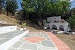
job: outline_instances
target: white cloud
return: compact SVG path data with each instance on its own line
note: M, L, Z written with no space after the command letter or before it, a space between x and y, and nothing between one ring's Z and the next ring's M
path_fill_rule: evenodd
M68 1L72 2L75 1L75 0L60 0L63 1Z
M75 0L70 0L71 2Z

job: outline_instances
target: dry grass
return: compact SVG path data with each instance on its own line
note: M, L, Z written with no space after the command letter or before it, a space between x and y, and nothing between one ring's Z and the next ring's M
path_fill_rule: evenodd
M59 38L71 48L71 50L75 50L75 35L70 34L66 35L68 34L57 34L55 35Z
M16 20L16 19L9 16L3 15L5 14L0 14L0 21L4 21L10 24L20 25L19 22L19 20Z
M4 21L10 24L12 24L17 25L21 27L21 24L19 23L20 21L15 19L15 18L10 17L12 16L7 16L3 14L0 14L0 21ZM29 32L37 32L42 31L44 30L37 29L33 27L27 26L25 27L29 30L31 31ZM31 24L30 23L30 25L31 25Z
M37 29L32 27L26 26L27 29L31 32L46 32L40 29Z

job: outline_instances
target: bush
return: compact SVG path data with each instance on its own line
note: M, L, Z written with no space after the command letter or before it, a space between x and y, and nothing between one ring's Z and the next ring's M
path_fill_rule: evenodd
M23 28L26 27L26 23L22 23L22 26Z
M74 31L75 25L75 15L71 15L73 16L69 17L68 21L70 24L71 29Z

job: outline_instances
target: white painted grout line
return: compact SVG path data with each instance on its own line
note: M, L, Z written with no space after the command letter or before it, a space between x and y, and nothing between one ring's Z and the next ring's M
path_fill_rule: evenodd
M18 41L20 40L18 39L20 39L30 31L28 30L19 35L15 37L1 45L0 46L0 50L6 50L12 45ZM12 35L11 34L11 36L12 36Z
M58 50L58 49L50 37L49 37L52 42L54 45L56 49L57 50ZM49 36L47 33L47 32L45 33Z
M18 50L22 47L25 42L17 49Z
M18 40L21 42L24 42L20 40Z

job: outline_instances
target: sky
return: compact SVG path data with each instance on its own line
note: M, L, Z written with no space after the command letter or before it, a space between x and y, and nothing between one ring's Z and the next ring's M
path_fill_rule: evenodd
M19 8L18 9L18 10L22 9L21 4L19 4L23 1L21 0L17 0Z
M75 0L70 0L71 4L71 9L74 8L75 8ZM19 8L18 9L18 10L22 9L21 6L20 2L22 2L22 0L17 0Z
M71 8L75 8L75 0L70 0L71 2Z

